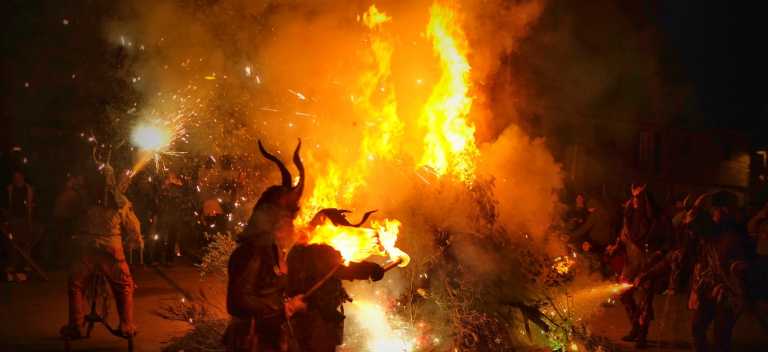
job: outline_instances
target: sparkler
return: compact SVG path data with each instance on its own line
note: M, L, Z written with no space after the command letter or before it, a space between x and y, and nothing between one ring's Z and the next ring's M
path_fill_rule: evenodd
M409 330L397 328L401 325L407 325L403 322L393 322L394 317L386 312L378 303L361 299L355 299L348 307L350 314L354 315L361 323L361 327L367 332L366 347L368 351L376 352L381 351L404 352L413 351L416 347L416 339Z
M142 169L150 160L154 159L157 167L159 167L160 154L173 154L168 151L177 138L184 134L184 126L175 119L167 124L162 124L158 122L144 122L137 125L132 132L131 137L132 142L140 151L139 159L132 169L130 176L134 175Z
M542 334L546 334L549 345L553 350L566 351L578 351L584 346L575 341L571 332L573 321L580 321L591 314L607 297L614 296L630 289L634 285L623 282L604 282L598 284L567 291L556 296L544 296L548 303L540 310L535 311L541 313L540 317L546 320L552 329L541 329ZM530 337L530 332L525 333Z
M631 283L621 282L619 283L605 283L576 290L568 297L574 301L579 303L580 309L585 311L581 313L588 313L589 307L597 307L601 302L605 302L608 297L614 296L620 294L634 286ZM567 306L567 303L564 299L563 304Z
M158 151L168 147L172 140L172 132L157 125L143 124L139 124L134 130L131 137L134 144L144 150Z

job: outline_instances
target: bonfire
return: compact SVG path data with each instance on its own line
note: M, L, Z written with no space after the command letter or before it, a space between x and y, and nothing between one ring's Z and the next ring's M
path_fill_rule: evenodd
M135 140L157 160L183 122L183 150L215 160L214 154L235 156L241 189L229 220L235 230L248 220L248 211L270 177L253 149L254 140L268 136L278 155L298 138L304 141L308 179L295 226L310 242L330 245L341 253L344 264L366 260L376 261L389 270L385 279L376 283L356 283L347 288L354 300L344 308L349 316L343 351L504 351L543 347L560 350L610 348L591 334L582 323L594 309L626 287L591 277L580 256L564 244L558 231L556 194L562 186L562 172L543 141L530 138L514 124L500 124L491 109L486 84L499 60L499 45L484 21L500 14L514 17L516 36L497 38L514 42L545 6L538 1L484 7L472 2L437 1L432 2L378 3L359 8L326 4L277 5L244 9L228 1L184 7L160 6L135 24L155 46L137 66L156 84L143 109L157 116L175 116L153 126L138 125ZM167 316L193 323L194 345L218 348L218 329L226 315L208 306L217 300L206 294L207 299L174 302ZM207 280L226 281L224 265L238 232L215 235L201 266ZM324 209L346 209L360 214L362 209L378 209L367 226L337 226L331 222L309 225L315 214ZM172 26L157 22L163 13L186 19L195 35L177 34ZM200 177L199 194L215 188L214 175ZM196 350L181 339L170 349Z

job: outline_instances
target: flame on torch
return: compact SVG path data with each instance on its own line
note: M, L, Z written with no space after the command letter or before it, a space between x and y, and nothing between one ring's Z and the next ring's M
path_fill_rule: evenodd
M396 247L396 243L399 232L400 222L396 220L390 220L388 219L382 224L373 223L374 228L377 228L380 243L384 250L392 261L392 264L397 263L397 266L404 267L408 265L410 261L410 257L403 251Z
M396 243L400 225L400 221L387 219L380 223L375 221L371 223L371 228L361 227L337 226L328 220L317 227L309 234L309 244L326 244L339 251L346 266L351 262L360 262L372 256L386 256L393 262L397 262L400 267L408 265L410 258L405 252L396 247Z
M359 228L344 226L337 226L329 221L327 221L314 229L310 235L309 244L326 244L339 251L346 265L353 261L360 262L371 256L382 254L376 239L376 234L375 230L368 228Z

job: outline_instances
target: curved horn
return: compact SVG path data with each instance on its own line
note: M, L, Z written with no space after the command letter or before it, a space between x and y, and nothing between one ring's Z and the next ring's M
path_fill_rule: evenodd
M321 225L325 219L329 220L336 226L351 226L344 214L351 212L350 210L341 209L335 208L324 208L319 211L315 214L313 218L310 222L310 225L315 226Z
M264 157L269 160L273 162L277 165L279 169L281 174L282 184L283 187L292 187L292 178L290 173L281 160L273 155L266 151L262 144L260 140L258 140L258 145L261 152Z
M372 210L367 212L366 212L360 221L356 224L352 224L351 226L355 227L359 227L364 224L367 220L373 213L377 212L377 210Z
M294 188L300 198L303 191L304 184L305 180L305 170L302 162L300 157L301 139L299 139L298 144L294 152L293 161L294 164L298 170L299 175L299 179L297 184L295 188Z

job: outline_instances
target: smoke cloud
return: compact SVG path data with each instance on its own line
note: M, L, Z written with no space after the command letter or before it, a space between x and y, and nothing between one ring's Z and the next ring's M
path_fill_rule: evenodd
M563 187L564 174L549 149L551 141L540 137L558 126L573 126L563 138L587 130L593 115L630 119L651 114L667 116L673 112L660 104L659 63L651 44L653 35L622 14L623 10L608 0L595 3L538 1L470 0L452 3L468 42L472 106L467 119L476 126L477 151L475 185L436 176L431 170L419 166L426 131L417 121L440 75L440 65L426 33L431 1L379 1L375 6L391 18L372 29L365 25L363 15L372 4L365 1L131 1L105 31L110 41L125 50L129 64L122 75L142 96L133 113L136 119L181 117L189 134L187 143L177 144L176 149L202 155L241 155L251 188L258 192L279 179L272 166L258 158L255 146L258 138L286 161L300 137L308 176L305 199L320 185L337 191L327 197L328 205L354 210L353 221L365 211L378 208L377 218L396 218L402 222L401 247L413 256L415 268L437 255L441 234L449 234L452 250L468 276L480 281L505 269L514 277L524 277L512 264L500 269L498 263L511 261L475 239L500 233L515 241L530 240L546 253L566 254L559 240L549 241L546 233L561 208L556 196ZM394 272L388 275L387 289L395 292L405 288L407 280ZM381 143L388 144L387 152L366 155L364 151ZM356 286L355 293L367 297L373 293Z
M383 106L389 92L396 102L396 115L403 125L394 131L395 156L366 162L360 185L338 202L355 210L381 208L383 216L403 215L406 230L412 214L404 214L405 201L427 206L421 196L426 185L415 166L423 147L423 130L415 122L440 73L431 45L424 35L431 1L383 1L375 5L392 19L373 31L362 24L361 16L371 4L367 2L303 1L288 2L224 0L220 1L172 2L136 1L126 6L121 17L105 27L109 41L125 48L131 64L124 75L143 96L137 107L138 119L183 115L190 143L177 146L181 150L212 155L254 153L257 137L286 158L301 137L309 177L308 194L319 177L335 170L340 173L366 157L359 154L365 136L375 134L379 126L360 102L365 96L374 108ZM467 1L457 5L457 14L469 41L473 104L469 119L475 124L482 155L478 161L479 178L494 178L501 219L509 228L542 234L554 211L553 193L562 186L559 169L543 141L529 138L513 124L498 121L491 103L491 84L503 65L503 58L515 53L546 5L542 1ZM425 217L435 226L469 231L470 201L458 192L436 192ZM392 45L390 74L377 83L375 92L366 91L364 76L378 65L370 45L375 35ZM526 101L513 101L509 105L523 105Z

